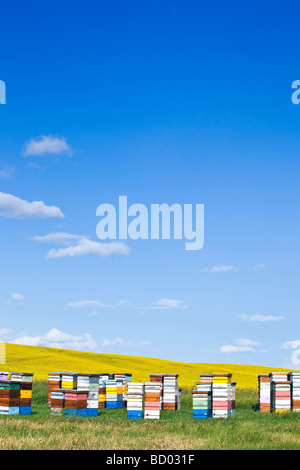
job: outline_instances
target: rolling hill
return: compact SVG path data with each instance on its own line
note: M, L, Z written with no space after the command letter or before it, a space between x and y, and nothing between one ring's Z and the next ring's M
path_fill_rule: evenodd
M132 381L147 381L151 372L179 373L179 385L183 387L191 387L199 380L199 373L224 372L231 372L238 388L257 388L257 376L261 373L267 373L278 370L285 370L268 367L252 365L193 363L184 363L154 358L134 356L102 354L44 347L28 346L6 343L6 363L1 366L2 370L12 371L33 372L35 380L46 381L48 372L55 371L68 371L92 373L111 372L128 372L133 374Z

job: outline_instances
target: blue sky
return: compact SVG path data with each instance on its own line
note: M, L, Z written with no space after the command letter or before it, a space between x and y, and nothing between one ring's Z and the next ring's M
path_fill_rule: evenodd
M6 83L6 105L0 105L0 277L0 339L28 344L67 347L84 350L158 357L182 361L257 364L297 368L300 363L299 306L299 142L300 108L291 102L291 82L300 79L298 61L298 21L287 3L279 9L273 2L215 2L211 5L196 1L129 2L99 0L82 2L17 2L2 7L0 79ZM201 251L185 251L183 240L126 240L122 251L104 257L96 235L96 207L103 203L117 204L119 195L127 195L129 204L205 204L205 244ZM75 248L80 256L66 256ZM86 240L87 250L82 250L82 240ZM96 247L97 254L91 254L91 246Z

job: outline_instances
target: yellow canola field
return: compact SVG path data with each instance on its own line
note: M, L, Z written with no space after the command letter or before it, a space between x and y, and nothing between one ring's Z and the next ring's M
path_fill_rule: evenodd
M264 374L286 369L253 365L194 363L184 363L154 358L133 356L102 354L44 347L26 346L6 343L6 364L0 364L0 370L6 371L29 372L34 372L34 380L48 381L48 372L83 372L87 373L124 372L132 373L132 382L148 381L150 373L179 373L179 387L192 387L199 379L200 374L213 373L232 373L232 381L237 382L237 387L242 389L249 388L257 389L258 384L257 379L258 374Z

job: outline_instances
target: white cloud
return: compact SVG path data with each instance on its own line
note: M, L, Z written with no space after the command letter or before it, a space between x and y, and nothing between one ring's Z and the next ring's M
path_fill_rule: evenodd
M215 266L208 268L204 268L203 271L205 272L209 272L213 273L222 272L236 271L239 269L231 265L217 265L219 266Z
M97 348L97 342L92 338L90 334L86 333L82 336L78 336L63 332L55 328L51 328L44 336L21 336L10 342L17 344L36 346L43 346L57 348L78 350L82 350L95 351Z
M261 270L266 268L266 265L262 264L257 264L249 268L241 268L231 265L218 265L210 267L205 268L201 271L206 272L216 273L221 272L234 272L239 271L245 269L250 269L256 271Z
M226 354L244 352L257 352L255 348L255 346L261 345L259 344L261 343L248 339L243 339L238 339L234 341L235 345L227 345L229 344L224 345L219 348L219 352L222 354Z
M85 300L83 301L71 302L67 304L67 307L79 309L84 310L90 310L89 316L96 316L99 314L99 310L104 309L118 308L121 307L130 305L130 302L124 300L120 300L120 301L113 305L108 305L96 300Z
M62 232L58 232L54 233L50 233L46 235L42 236L34 236L32 239L33 241L41 243L52 243L60 245L64 245L71 242L75 242L82 239L87 239L90 237L81 235Z
M300 340L295 340L291 341L288 341L284 343L283 343L281 347L284 349L295 349L299 347L300 347Z
M294 350L293 351L291 355L291 361L292 365L298 366L300 363L300 340L291 340L293 341L288 341L284 343L283 343L281 347L284 349L290 350Z
M146 341L148 340L144 341L143 341L138 344L140 346L147 346L151 344L150 341Z
M0 171L0 178L3 179L9 179L11 177L15 170L15 167L9 167L11 168L6 168Z
M53 249L49 251L47 257L50 258L55 258L76 257L88 255L100 256L101 257L106 257L114 255L127 255L129 252L129 248L125 244L117 242L107 243L101 243L89 240L84 238L80 240L76 245L58 249Z
M116 346L120 347L132 344L130 343L126 340L119 337L117 337L113 340L109 340L104 338L101 343L102 348L103 347L112 346Z
M38 157L48 155L70 154L73 152L64 137L60 137L48 135L48 136L43 135L32 139L25 143L23 151L23 156L29 156Z
M235 341L237 345L242 346L251 346L251 347L260 345L260 343L259 342L248 339L238 339Z
M255 350L253 347L245 346L226 345L222 346L221 346L219 351L221 354L225 354L243 352L255 352Z
M266 268L266 265L264 264L257 264L253 266L252 269L256 271L259 270L261 270Z
M64 216L60 209L55 206L48 206L42 201L28 202L17 197L9 194L0 192L0 216L9 218L24 219L38 219L58 217L59 218L63 218Z
M12 300L20 301L24 300L24 296L22 294L18 293L12 293L10 296Z
M7 328L4 328L0 329L0 341L5 341L9 340L10 336L10 334L12 331L11 329Z
M104 347L115 346L119 347L130 346L134 346L136 345L135 344L125 339L118 337L117 337L113 340L103 339L101 343L101 346ZM150 345L150 342L148 341L143 341L139 342L136 346L145 346Z
M253 315L241 314L237 316L243 320L249 322L278 322L286 318L283 316L263 315Z
M68 307L82 309L93 309L98 308L102 309L104 308L111 307L113 306L103 304L103 303L98 301L92 300L86 300L84 301L72 302L67 304Z
M183 309L187 308L187 306L184 302L183 300L177 300L166 298L156 301L150 306L149 307L145 307L145 309L163 309L167 310L176 309Z

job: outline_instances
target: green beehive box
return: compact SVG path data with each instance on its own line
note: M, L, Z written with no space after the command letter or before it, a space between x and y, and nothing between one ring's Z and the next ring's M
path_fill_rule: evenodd
M21 388L21 383L14 382L8 381L0 381L0 390L20 390Z

